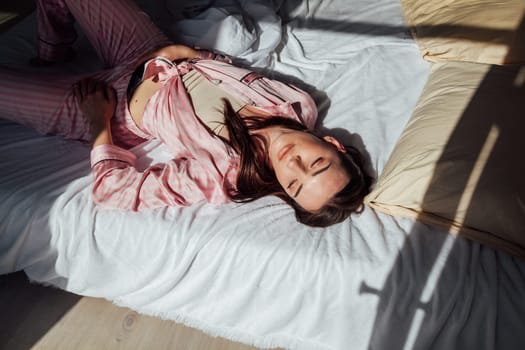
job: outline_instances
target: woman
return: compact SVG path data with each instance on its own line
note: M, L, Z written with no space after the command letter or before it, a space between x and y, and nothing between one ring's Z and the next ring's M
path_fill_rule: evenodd
M315 104L308 94L293 86L270 80L247 70L217 60L201 59L214 56L182 45L173 45L136 5L126 0L39 0L37 4L39 35L38 57L32 64L46 65L73 58L71 46L76 37L73 25L77 20L107 68L99 73L63 78L40 76L1 68L0 105L13 120L35 128L40 131L93 142L91 161L94 180L93 197L96 203L105 207L136 210L166 206L188 205L203 200L217 204L231 201L249 201L271 194L278 196L293 206L300 221L311 226L327 226L343 220L352 212L361 209L363 197L367 194L371 179L361 171L361 158L354 148L344 146L332 137L319 137L308 130L313 128L317 115ZM135 166L135 156L128 149L151 138L158 138L167 145L173 156L171 162L139 171Z

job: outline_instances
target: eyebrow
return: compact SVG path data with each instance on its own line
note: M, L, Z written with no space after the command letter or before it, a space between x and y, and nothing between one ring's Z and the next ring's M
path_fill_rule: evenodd
M328 170L332 164L333 163L329 163L328 165L323 168L320 169L316 171L312 174L312 178L314 176L316 176ZM297 197L300 193L303 187L302 183L298 188L293 198L297 198Z

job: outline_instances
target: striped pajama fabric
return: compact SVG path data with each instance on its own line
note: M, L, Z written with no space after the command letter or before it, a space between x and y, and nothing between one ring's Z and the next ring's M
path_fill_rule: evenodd
M107 82L117 90L118 104L112 128L116 143L129 148L144 140L127 130L132 121L127 110L125 94L130 77L137 59L146 53L170 44L169 40L133 2L126 0L37 0L37 19L39 35L38 54L42 59L60 62L66 58L76 37L74 25L76 21L89 40L107 69L99 73L60 77L55 74L17 71L6 67L0 67L0 105L3 115L11 120L33 128L42 133L61 135L68 138L86 140L90 139L87 125L73 96L72 85L80 79L88 75Z

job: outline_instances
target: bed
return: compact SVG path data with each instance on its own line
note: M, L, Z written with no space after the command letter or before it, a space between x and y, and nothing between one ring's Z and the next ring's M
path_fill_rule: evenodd
M516 349L525 347L525 260L455 233L452 226L436 225L415 217L395 215L372 205L340 224L324 229L306 227L296 222L290 209L277 198L268 197L249 204L232 204L216 207L202 203L186 208L166 208L136 213L101 210L90 199L89 145L43 135L0 118L0 274L23 270L32 281L88 296L102 297L142 313L180 322L212 334L263 348L318 349ZM216 0L210 8L195 17L181 18L174 1L139 1L166 32L176 40L225 52L256 70L300 85L311 92L320 110L320 126L365 152L368 166L381 186L381 176L420 99L435 65L425 60L405 21L405 13L399 0L338 0L238 1ZM0 37L0 64L31 69L26 63L35 51L35 18L33 14ZM83 36L77 43L78 62L62 68L70 72L96 70L100 65ZM153 141L135 148L140 167L167 159L168 154L162 145Z

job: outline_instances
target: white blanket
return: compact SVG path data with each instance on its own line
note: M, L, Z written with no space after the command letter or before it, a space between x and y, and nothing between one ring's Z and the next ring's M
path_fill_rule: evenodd
M0 274L24 269L31 279L79 294L105 298L143 313L176 320L213 334L262 347L276 346L294 349L512 349L525 347L525 262L411 220L392 218L368 209L338 225L325 229L308 228L295 222L291 209L275 198L266 198L250 204L215 207L203 203L187 208L169 208L138 213L100 210L90 199L89 146L55 137L41 135L15 124L0 119ZM234 2L216 1L215 6L193 19L178 23L170 22L164 7L175 8L172 2L148 2L148 10L159 18L159 23L171 36L238 55L240 61L264 69L266 73L306 83L319 105L323 126L366 152L372 169L379 174L411 113L426 80L428 67L403 24L402 10L397 0L331 0L285 1L282 5L263 0ZM27 60L34 52L34 15L0 38L0 64L26 67ZM79 62L63 68L70 71L96 69L99 64L83 38L78 42ZM143 165L167 158L166 149L154 141L134 149ZM214 23L210 30L192 39L191 31L203 30L198 21Z

